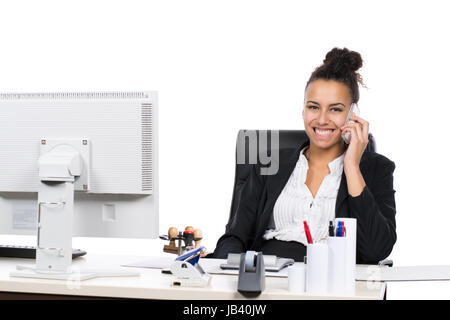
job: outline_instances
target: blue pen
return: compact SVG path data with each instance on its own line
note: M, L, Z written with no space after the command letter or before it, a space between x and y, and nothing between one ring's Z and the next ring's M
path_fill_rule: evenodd
M338 226L336 236L338 237L342 237L342 225L341 221L338 221Z

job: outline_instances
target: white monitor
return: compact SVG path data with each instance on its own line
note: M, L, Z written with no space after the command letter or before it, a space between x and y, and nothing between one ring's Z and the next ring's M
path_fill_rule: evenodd
M83 141L88 149L89 175L83 174L83 178L75 182L73 225L73 235L88 237L141 238L155 238L159 235L158 210L158 167L157 92L103 92L71 93L8 93L0 94L0 234L36 235L38 208L37 204L39 180L38 163L43 143L57 139Z

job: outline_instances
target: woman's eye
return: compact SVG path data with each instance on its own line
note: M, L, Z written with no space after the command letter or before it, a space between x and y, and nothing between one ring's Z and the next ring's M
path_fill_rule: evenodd
M306 107L309 109L315 110L319 108L318 107L314 105L310 105Z
M336 112L341 112L344 111L340 108L331 108L331 111Z

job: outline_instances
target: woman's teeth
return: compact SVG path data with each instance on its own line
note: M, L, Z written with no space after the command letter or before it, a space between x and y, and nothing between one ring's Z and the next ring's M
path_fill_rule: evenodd
M315 132L316 134L324 136L329 135L335 130L330 129L326 130L317 129L316 127Z

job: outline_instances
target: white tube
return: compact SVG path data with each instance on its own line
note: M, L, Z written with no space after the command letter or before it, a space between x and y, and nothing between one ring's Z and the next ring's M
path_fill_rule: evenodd
M306 292L313 294L327 294L328 290L328 245L324 243L316 243L312 244L307 244L307 253L306 276Z
M296 263L293 265L288 267L288 290L291 292L300 293L304 293L305 291L306 273L306 267L304 263Z

